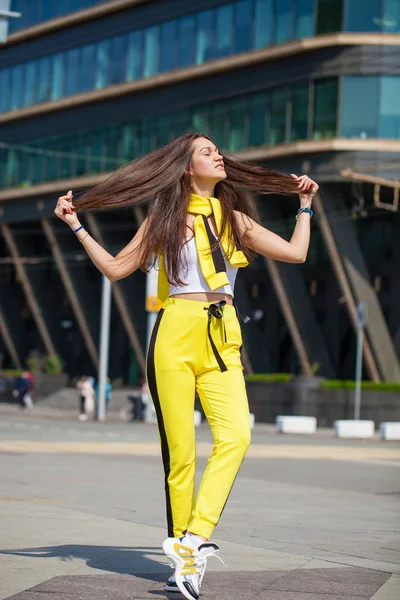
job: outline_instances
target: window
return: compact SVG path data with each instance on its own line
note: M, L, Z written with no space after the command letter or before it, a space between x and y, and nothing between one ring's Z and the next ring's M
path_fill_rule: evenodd
M238 53L248 51L252 45L252 31L251 31L253 20L252 9L253 11L253 3L246 0L241 0L235 4L235 29L234 52Z
M228 55L232 52L233 24L233 10L232 5L226 5L216 10L216 25L215 48L215 57L218 58Z
M160 72L168 72L175 68L177 63L176 52L176 21L171 21L161 24L161 37L160 68Z
M379 137L396 139L400 139L400 77L383 76L381 80L381 94L380 117Z
M25 64L25 84L24 91L23 106L28 106L33 104L37 101L36 98L37 76L37 64L34 60Z
M247 100L246 96L241 98L230 101L227 114L228 127L227 125L228 139L226 145L227 150L231 152L242 150L246 146L247 130L247 116L246 112L247 106Z
M315 0L296 0L295 7L295 38L302 38L314 35L314 25L315 15L314 10L315 4Z
M65 74L64 61L65 57L63 53L59 53L53 56L52 67L52 74L51 81L52 79L51 90L51 100L56 100L62 97L66 93L64 88ZM35 78L33 73L31 77L33 76L31 83L31 85L34 85ZM33 63L30 65L34 67L35 63ZM32 104L32 101L25 104Z
M144 31L144 59L143 76L148 77L153 75L157 73L158 69L159 59L159 27L150 27Z
M285 142L286 138L287 93L287 89L279 90L274 90L271 95L270 110L270 118L268 140L269 145L276 145Z
M306 85L298 86L293 89L291 97L291 130L290 139L292 140L307 139L308 135L308 122L309 100L309 84Z
M179 20L178 25L178 39L179 43L178 50L178 65L180 68L194 64L196 39L195 34L195 16L188 16Z
M317 33L322 34L340 31L342 28L343 0L317 0Z
M114 37L111 41L110 73L109 78L109 85L121 83L125 80L125 66L126 54L127 36L123 35Z
M274 0L274 43L282 43L290 40L293 36L293 0Z
M51 77L51 63L52 57L44 57L38 61L38 80L36 84L37 88L37 102L44 102L50 100L51 94L50 95ZM77 52L76 50L73 52Z
M269 46L272 42L272 33L273 13L272 9L273 5L273 0L255 0L254 33L254 48L260 48Z
M342 86L341 113L341 136L346 137L374 138L378 136L378 128L380 84L380 80L378 77L358 76L343 77ZM360 99L368 99L364 102Z
M80 58L78 49L73 49L67 53L66 58L66 67L65 88L65 92L67 96L75 94L79 91L79 78Z
M210 128L209 133L215 145L219 148L225 147L226 118L226 114L227 110L226 102L219 102L215 104L210 106L210 111L209 118Z
M142 51L143 37L142 32L138 31L128 35L127 46L127 51L125 69L125 81L131 81L136 80L142 76Z
M265 144L267 121L267 113L268 93L259 93L252 96L249 102L249 121L248 126L249 130L248 139L248 145L251 147L261 146Z
M210 107L208 104L204 104L197 107L194 107L192 117L192 126L195 131L205 134L209 134L209 121Z
M92 44L82 47L81 58L80 83L79 87L79 91L82 92L88 91L93 89L94 85L95 59L96 46Z
M313 123L313 139L317 140L335 137L337 133L337 113L338 91L337 79L318 81L314 87L314 100Z
M345 5L345 19L344 28L346 31L363 32L380 32L382 27L382 0L368 0L366 3L365 0L346 0Z
M94 76L95 84L95 89L100 89L108 85L109 80L110 60L110 40L106 40L96 44L95 55L95 72Z
M213 54L213 45L212 34L214 27L214 11L210 10L199 13L198 17L197 26L196 60L196 64L200 64L212 58Z
M400 32L400 0L383 0L384 7L383 11L383 15L382 28L384 32L392 33L396 33Z
M24 75L25 65L19 65L11 69L11 85L10 89L11 93L11 102L10 109L14 110L22 107L23 103L24 89Z

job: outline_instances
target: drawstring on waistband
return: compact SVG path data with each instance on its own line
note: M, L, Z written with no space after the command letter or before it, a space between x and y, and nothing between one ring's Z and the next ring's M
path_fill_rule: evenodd
M222 373L228 370L217 349L211 335L211 321L213 316L218 319L222 319L222 322L224 330L224 336L225 344L227 340L225 324L223 318L223 309L226 304L226 300L222 300L217 303L211 304L203 309L207 310L208 316L208 323L207 328L209 341L218 364Z

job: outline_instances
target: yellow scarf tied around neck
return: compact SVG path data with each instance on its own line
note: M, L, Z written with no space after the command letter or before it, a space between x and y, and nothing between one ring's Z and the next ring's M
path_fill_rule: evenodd
M213 291L225 285L229 285L229 280L227 276L224 262L219 260L216 252L211 252L211 244L214 240L207 219L211 215L213 214L218 233L220 231L222 222L222 210L220 201L214 197L206 198L202 197L195 194L191 194L188 208L188 212L197 215L194 222L194 230L195 240L201 271L209 286L211 291ZM169 284L166 272L164 257L165 256L161 255L159 265L158 288L158 297L163 303L169 294ZM229 261L232 266L240 268L248 266L248 262L243 252L235 248L230 256ZM224 233L219 242L219 243L225 255L228 255L229 247L229 241L226 229Z

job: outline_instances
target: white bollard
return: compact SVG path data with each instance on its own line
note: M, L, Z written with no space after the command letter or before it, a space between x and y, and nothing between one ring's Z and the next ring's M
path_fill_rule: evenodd
M380 434L382 440L400 440L400 422L380 422Z
M316 433L317 425L317 420L315 417L305 416L289 416L281 415L276 418L276 423L277 431L281 433L292 433L311 434Z
M255 423L255 415L252 413L250 413L250 428L251 430L254 429Z
M197 427L201 425L201 412L195 410L194 413L194 423L195 427Z
M338 420L334 422L334 430L336 437L343 438L369 438L373 437L375 429L374 421L366 420L361 420L350 419L346 420Z

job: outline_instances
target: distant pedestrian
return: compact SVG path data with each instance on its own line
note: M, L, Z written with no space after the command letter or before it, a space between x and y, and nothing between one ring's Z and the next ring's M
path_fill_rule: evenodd
M35 378L28 372L26 371L21 373L16 382L16 388L17 396L21 409L29 408L28 409L33 407L32 391L33 389Z
M93 415L94 411L94 390L92 385L89 379L86 375L82 375L79 379L76 386L78 391L79 398L80 404L80 413L78 418L82 421L87 421L88 417Z
M107 413L109 405L109 404L112 398L112 385L111 381L109 377L108 376L106 381L105 388L105 407ZM95 386L96 410L96 414L98 417L99 411L99 384L98 382Z

